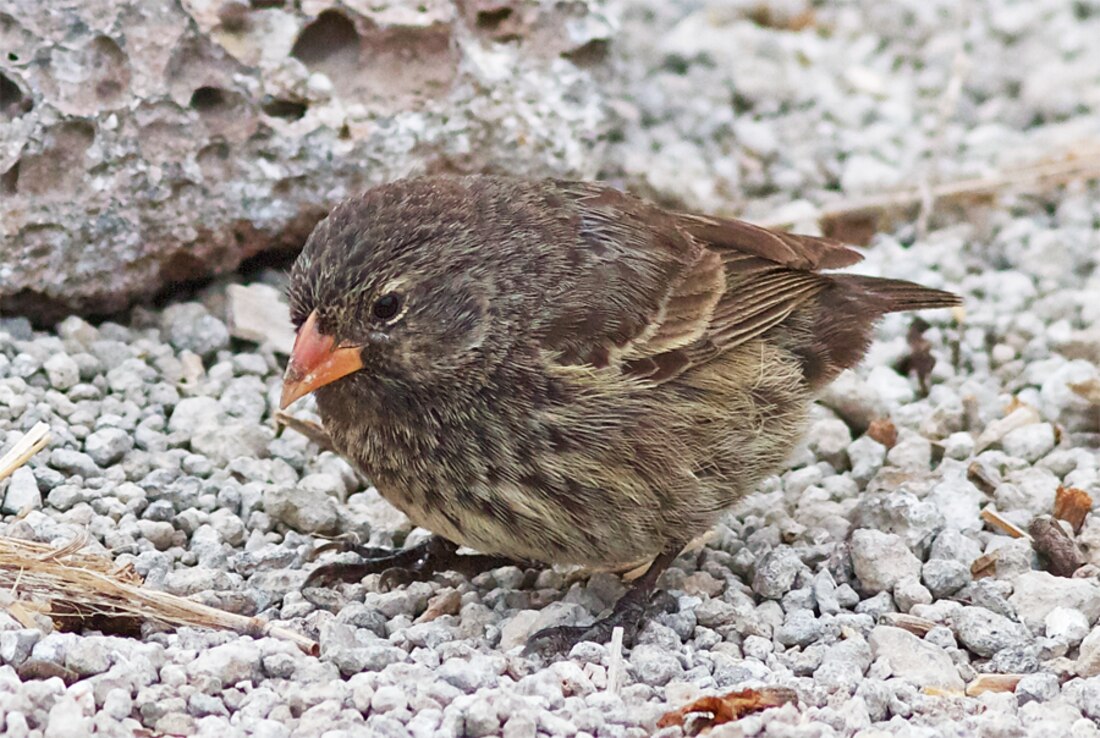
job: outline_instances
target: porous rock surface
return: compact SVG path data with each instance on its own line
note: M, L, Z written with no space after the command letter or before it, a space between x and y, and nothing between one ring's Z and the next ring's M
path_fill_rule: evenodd
M299 247L316 221L336 202L373 184L414 172L501 170L517 173L593 176L606 117L594 73L604 67L612 25L600 2L541 3L530 0L485 0L245 2L241 0L183 0L176 2L101 0L64 4L8 0L0 9L0 310L33 314L41 322L71 311L107 314L173 285L234 269L244 260L264 250Z

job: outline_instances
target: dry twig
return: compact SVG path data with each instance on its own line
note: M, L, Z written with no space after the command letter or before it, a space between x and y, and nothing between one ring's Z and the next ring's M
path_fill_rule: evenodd
M986 507L981 510L980 515L981 519L993 528L1014 538L1022 538L1030 540L1030 536L1020 528L1003 517L993 507Z
M274 416L276 428L283 427L289 428L304 436L317 445L323 450L334 451L335 449L330 436L320 424L310 420L299 418L279 409Z
M901 628L922 638L930 631L937 626L936 622L928 619L904 613L883 613L880 617L880 623L891 626Z
M1057 576L1070 577L1085 563L1085 558L1075 540L1069 535L1058 521L1048 516L1041 516L1034 519L1028 527L1032 538L1032 546L1049 572Z

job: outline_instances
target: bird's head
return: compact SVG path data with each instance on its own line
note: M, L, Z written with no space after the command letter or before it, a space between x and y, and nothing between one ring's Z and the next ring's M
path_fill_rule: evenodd
M417 184L400 182L374 189L340 205L314 230L293 268L289 288L291 316L298 333L283 382L282 408L310 392L360 388L362 392L403 391L410 387L446 383L450 386L477 381L502 348L490 339L494 324L500 320L499 305L494 307L502 270L491 270L494 260L481 249L486 237L468 193L444 180ZM342 392L334 392L334 397L350 397Z

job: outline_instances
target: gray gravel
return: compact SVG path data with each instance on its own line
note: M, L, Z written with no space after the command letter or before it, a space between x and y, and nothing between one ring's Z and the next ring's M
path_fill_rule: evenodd
M908 315L886 319L866 363L829 388L789 466L723 520L702 550L681 556L663 579L680 608L651 620L614 675L615 656L605 645L581 644L564 660L548 664L519 654L526 635L547 624L585 622L609 606L623 589L617 577L502 568L468 580L455 575L381 592L377 576L332 591L331 610L316 608L299 594L318 535L350 534L379 547L413 543L423 538L343 461L294 432L271 429L284 357L228 337L223 281L164 307L93 325L74 317L45 332L16 317L0 319L0 453L39 420L50 424L54 441L0 487L0 534L62 545L83 532L155 587L302 632L320 642L320 657L306 656L286 641L186 628L134 637L27 629L0 607L0 732L12 736L157 733L229 736L678 736L680 728L654 729L656 718L697 696L771 684L794 688L800 703L746 718L729 735L812 736L1100 735L1100 517L1090 514L1078 538L1088 561L1073 579L1048 574L1028 543L987 526L978 514L988 507L1021 528L1051 509L1058 486L1078 487L1100 500L1100 410L1076 389L1100 381L1100 185L1072 184L1044 197L1006 196L961 216L945 206L919 237L908 219L876 237L860 270L956 289L967 298L963 322L945 311L926 315L935 365L928 394L892 367L907 353ZM799 0L756 3L639 0L620 8L618 121L607 172L639 191L692 206L812 226L813 207L935 177L956 179L1051 155L1096 138L1100 106L1100 4L1084 2L843 2L817 8ZM983 678L1000 672L1022 675L1014 691L975 693ZM866 433L874 420L892 422L898 439L890 448ZM941 114L953 69L963 72L958 99ZM971 563L987 554L996 559L974 575Z

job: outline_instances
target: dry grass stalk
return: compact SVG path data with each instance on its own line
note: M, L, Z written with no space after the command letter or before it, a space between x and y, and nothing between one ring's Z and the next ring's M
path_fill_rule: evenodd
M611 641L609 645L609 664L607 674L607 692L617 694L620 689L623 672L623 645L624 631L622 627L615 627L612 632Z
M0 480L5 479L26 462L39 451L46 446L50 439L49 425L43 422L39 422L34 426L22 437L14 445L0 460Z
M23 612L45 614L61 627L72 629L91 621L98 630L112 624L122 625L124 630L133 630L133 623L150 622L172 627L191 626L230 630L255 637L270 636L291 641L305 652L314 655L319 652L319 644L305 636L261 619L226 612L172 594L145 588L140 577L129 565L119 566L108 557L84 551L87 538L78 538L61 548L13 538L0 537L0 590L6 590Z
M1024 675L1020 674L981 674L968 684L966 688L966 695L973 697L989 692L1014 692L1019 682Z
M1060 155L1052 155L1032 163L1007 169L992 175L905 189L896 192L858 198L819 209L815 218L826 234L852 227L862 221L876 222L887 214L915 212L923 206L927 214L937 204L957 205L975 201L985 201L1006 193L1039 193L1070 182L1100 179L1100 146L1093 145ZM762 225L773 227L789 227L789 223L763 221Z

